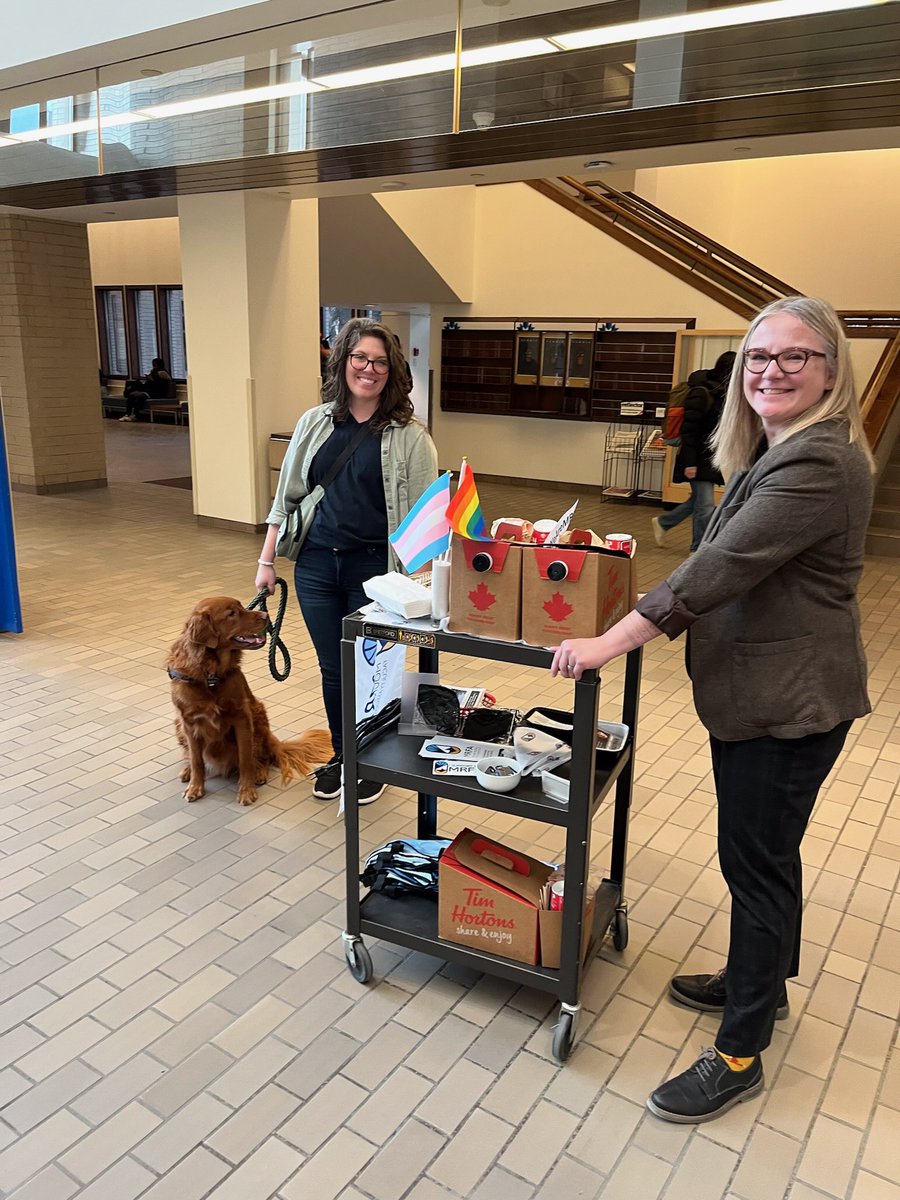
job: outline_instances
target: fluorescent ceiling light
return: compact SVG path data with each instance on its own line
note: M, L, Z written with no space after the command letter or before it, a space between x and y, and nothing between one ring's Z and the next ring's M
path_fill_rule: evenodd
M97 131L98 123L96 116L76 121L46 126L16 133L14 141L29 142L47 140L52 138ZM146 119L143 115L135 112L127 112L119 114L111 114L101 117L99 121L100 128L105 129L134 124Z
M149 105L137 111L137 119L156 118L163 118L203 112L258 102L262 102L294 95L320 91L319 83L306 80L299 80L282 84L272 85L169 103Z
M18 138L0 134L0 145L11 145L19 143L20 139Z
M721 28L732 27L795 17L807 17L833 12L864 8L884 3L888 0L763 0L763 2L702 12L688 13L588 29L552 36L550 40L562 50L582 49Z
M331 74L317 77L316 82L330 89L350 87L406 79L453 70L455 66L455 55L451 52L447 53ZM555 52L558 48L544 37L464 50L461 55L461 64L463 68L529 58Z

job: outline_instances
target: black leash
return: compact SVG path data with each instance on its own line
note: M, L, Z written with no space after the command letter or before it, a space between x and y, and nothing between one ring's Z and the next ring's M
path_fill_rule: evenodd
M275 587L280 589L278 608L274 622L270 619L267 607L268 591L264 588L246 607L251 610L259 608L266 616L265 632L270 637L268 660L271 673L275 680L284 681L289 676L291 669L291 661L289 653L280 635L287 604L288 590L285 580L277 576L275 580ZM279 651L282 655L283 670L279 671L276 661L276 655Z

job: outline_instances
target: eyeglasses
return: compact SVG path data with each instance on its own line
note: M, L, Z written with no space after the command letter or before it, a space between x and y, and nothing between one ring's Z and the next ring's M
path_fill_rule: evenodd
M827 354L800 348L791 348L775 355L771 355L759 350L747 350L743 352L743 362L747 371L756 374L761 374L765 372L770 362L775 361L782 372L789 374L799 373L806 365L809 359L813 357L827 358Z
M386 358L380 358L372 359L360 351L349 354L349 360L354 369L362 371L371 365L374 371L378 375L383 375L387 374L390 368L390 361Z

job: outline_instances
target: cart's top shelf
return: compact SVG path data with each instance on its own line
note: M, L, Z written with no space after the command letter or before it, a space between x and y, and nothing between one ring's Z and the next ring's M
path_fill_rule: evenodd
M394 640L414 648L436 650L441 652L549 669L554 654L551 650L518 642L506 642L446 631L423 632L399 626L395 628L367 618L356 612L343 619L343 637L348 640L368 636ZM582 678L587 683L597 683L596 671L586 671Z

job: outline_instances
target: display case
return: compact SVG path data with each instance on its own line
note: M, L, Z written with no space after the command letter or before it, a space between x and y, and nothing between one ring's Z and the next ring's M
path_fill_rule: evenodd
M654 423L658 406L665 404L674 368L677 332L692 328L693 318L538 318L526 319L460 318L447 323L443 331L440 393L442 410L588 421L611 421L621 419L624 407L639 406L641 423Z
M350 971L363 984L372 979L372 961L363 939L369 936L443 958L554 994L561 1004L552 1047L556 1060L564 1063L573 1045L580 1008L579 997L584 966L608 932L616 949L624 949L629 938L624 886L628 828L632 794L642 650L627 654L621 717L630 730L626 744L614 755L596 750L601 680L593 670L573 684L573 747L568 804L563 805L543 793L540 780L526 776L511 793L486 792L472 777L432 776L428 761L418 756L422 735L404 735L391 730L358 752L355 743L355 641L374 632L358 613L344 619L342 647L342 702L343 706L347 904L344 949ZM375 890L360 898L360 847L357 779L369 779L417 793L417 838L438 836L438 804L459 803L564 828L566 885L559 969L530 965L437 938L438 908L433 898L417 896L388 897ZM446 632L414 633L398 628L396 640L418 646L420 671L438 673L442 654L525 665L545 674L552 661L551 651L518 643L499 642ZM609 873L597 889L588 952L583 958L581 950L593 817L610 795L614 796L613 827ZM376 636L386 637L386 630L379 624ZM397 830L395 837L408 836L412 831Z

